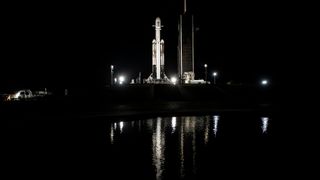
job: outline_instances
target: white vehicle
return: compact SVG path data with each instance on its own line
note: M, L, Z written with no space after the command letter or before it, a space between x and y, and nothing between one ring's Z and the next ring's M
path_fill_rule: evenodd
M20 90L12 94L9 94L6 99L8 101L23 100L29 99L33 97L32 91L28 89L24 89L26 90Z

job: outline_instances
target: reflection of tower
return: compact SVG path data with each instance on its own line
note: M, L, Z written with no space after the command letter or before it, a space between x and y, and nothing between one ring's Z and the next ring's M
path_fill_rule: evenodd
M148 83L162 83L169 82L169 80L165 74L164 69L164 41L161 37L160 33L162 25L161 24L161 19L158 17L157 16L155 23L154 28L155 26L155 39L153 39L152 44L152 73L147 80Z
M205 145L207 145L209 140L209 124L210 126L209 121L209 116L205 116L204 119L204 126L205 124L204 131L204 141Z
M180 77L183 81L184 83L188 83L191 81L189 80L194 80L194 20L193 15L190 9L187 9L187 5L188 5L187 1L189 2L188 0L184 0L183 3L183 9L179 17L178 32L179 30L178 43L178 72Z
M184 127L185 123L183 117L181 117L180 130L181 128L180 132L181 130L180 135L180 176L183 178L185 174L185 169L184 165L185 161L184 152L184 139L185 141L184 134Z
M180 144L180 174L181 178L182 178L192 172L193 175L195 175L197 170L196 167L196 155L197 157L196 150L196 133L197 127L196 129L197 124L201 121L197 121L196 117L192 116L194 117L186 116L188 117L181 117L180 124L180 138L179 136Z

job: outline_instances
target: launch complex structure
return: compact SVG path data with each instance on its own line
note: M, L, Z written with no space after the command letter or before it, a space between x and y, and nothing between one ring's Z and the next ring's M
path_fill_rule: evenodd
M194 17L191 8L187 8L187 1L191 4L191 0L183 0L183 6L184 7L180 8L180 13L178 21L178 39L177 56L178 54L177 64L178 70L177 68L179 83L188 84L193 83L200 80L195 80L194 65L194 30L195 32L194 23ZM161 20L158 16L155 21L155 38L152 42L152 72L150 76L145 80L146 83L153 84L167 84L171 83L165 73L165 64L164 45L164 41L161 37L160 31L163 26L161 24Z

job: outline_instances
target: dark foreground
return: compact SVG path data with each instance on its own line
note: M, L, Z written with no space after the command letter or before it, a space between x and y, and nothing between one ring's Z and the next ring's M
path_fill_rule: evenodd
M58 176L66 175L73 176L90 175L102 175L107 178L112 177L117 179L122 178L155 179L170 179L208 177L214 177L222 172L220 170L240 170L244 174L251 174L249 169L254 168L253 164L260 166L261 172L277 170L266 165L267 162L277 166L274 162L274 157L283 153L277 150L278 145L274 138L276 132L273 126L277 118L268 113L263 115L243 113L219 113L202 116L195 116L140 118L117 118L113 119L107 118L53 119L34 119L27 121L20 120L23 124L15 127L11 126L10 131L6 132L7 146L10 150L8 160L11 167L26 175L36 176L49 175ZM248 169L243 171L245 165Z
M315 156L307 145L311 138L304 138L305 126L299 118L293 118L295 113L284 114L282 109L272 104L268 96L259 96L256 92L244 97L243 90L240 96L232 94L224 96L208 93L217 88L209 89L198 89L196 95L188 99L184 98L180 99L175 96L165 96L170 99L161 99L161 94L156 87L156 92L145 96L134 96L128 99L123 98L122 93L128 97L141 91L128 91L124 89L111 93L101 93L106 96L81 96L73 95L40 101L12 102L1 104L0 113L3 140L1 141L3 172L12 179L21 178L27 179L68 178L82 178L93 179L101 176L105 179L224 179L236 178L269 179L300 177L307 179L313 176L312 172L314 168L311 161L315 161ZM188 93L193 89L172 89L171 92ZM122 97L118 102L117 97Z
M303 146L305 139L299 139L298 129L292 129L292 124L277 113L237 111L239 112L219 112L194 116L181 116L147 117L143 116L127 117L88 117L22 116L16 114L14 119L6 118L6 127L3 132L2 151L3 170L13 178L19 177L44 179L51 178L93 178L102 177L106 179L209 179L217 178L228 179L232 177L258 179L262 178L293 177L297 175L310 176L308 168L313 168L307 162L309 158L307 147Z

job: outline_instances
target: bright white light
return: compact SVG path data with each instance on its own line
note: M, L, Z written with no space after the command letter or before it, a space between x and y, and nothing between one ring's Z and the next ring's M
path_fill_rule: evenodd
M117 78L114 79L115 83L117 82Z
M112 64L111 67L112 71L114 68L114 66Z
M207 66L207 64L204 64L205 69Z
M119 79L120 82L124 82L125 78L124 76L120 76Z
M171 82L174 84L176 84L177 80L177 78L175 77L171 77Z
M217 76L218 75L217 72L213 72L213 76Z
M118 80L119 78L119 84L123 84L125 80L125 77L123 76L119 76Z
M263 85L268 85L269 81L268 83L268 80L262 80L261 83Z

